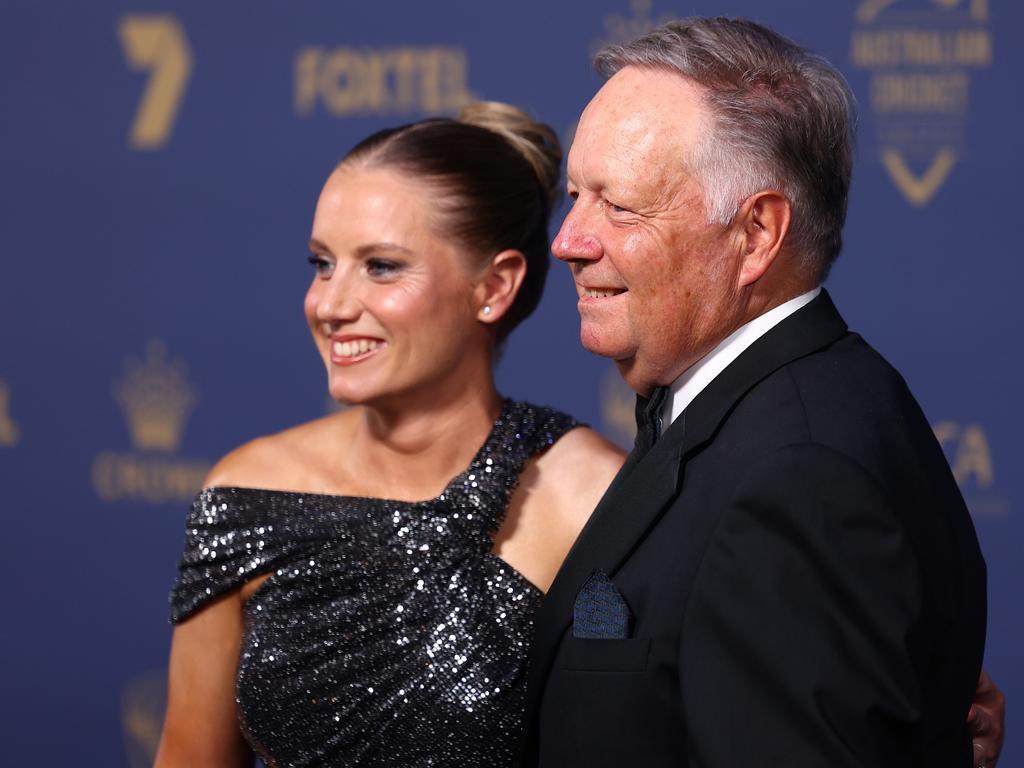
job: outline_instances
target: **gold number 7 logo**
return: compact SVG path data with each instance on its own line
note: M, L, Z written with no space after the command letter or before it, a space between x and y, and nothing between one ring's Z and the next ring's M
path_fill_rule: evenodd
M170 136L192 68L191 54L183 28L174 17L165 15L130 15L121 19L118 32L125 55L131 67L137 70L151 70L151 75L144 91L130 130L129 145L137 149L155 150L164 145Z

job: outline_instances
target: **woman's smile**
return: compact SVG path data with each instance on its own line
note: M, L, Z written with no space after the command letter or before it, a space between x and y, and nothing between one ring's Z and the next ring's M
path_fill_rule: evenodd
M348 335L348 336L331 337L331 362L336 365L352 365L369 359L386 346L382 340L370 337Z

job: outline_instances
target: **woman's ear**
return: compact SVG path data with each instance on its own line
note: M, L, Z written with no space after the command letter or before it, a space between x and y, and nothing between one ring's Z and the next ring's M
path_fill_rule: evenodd
M741 249L743 259L740 274L740 287L746 287L756 282L767 272L781 249L789 228L791 217L791 203L781 191L767 190L751 196L741 207L736 220L741 226L740 234L742 242Z
M501 319L512 306L525 277L527 266L525 256L519 250L509 249L495 255L484 269L476 285L475 294L478 320L486 324L494 323Z

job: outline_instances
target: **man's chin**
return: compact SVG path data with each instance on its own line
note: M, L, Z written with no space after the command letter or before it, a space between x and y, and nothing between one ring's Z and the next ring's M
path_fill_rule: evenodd
M586 324L582 324L580 332L580 342L584 349L593 354L614 360L617 364L620 360L632 359L635 350L621 343L609 338L606 334L602 334Z
M656 385L650 381L648 377L643 375L642 366L637 366L635 356L630 356L622 359L616 359L615 363L621 377L630 388L635 392L642 395L647 396Z
M632 391L647 397L653 389L659 385L658 374L642 361L637 359L635 353L621 358L614 359L619 375Z

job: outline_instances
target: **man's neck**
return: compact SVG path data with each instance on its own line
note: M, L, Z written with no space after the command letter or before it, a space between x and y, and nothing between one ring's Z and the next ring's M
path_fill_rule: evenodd
M670 386L670 391L664 407L663 420L665 427L681 414L698 395L747 348L779 323L808 304L819 295L821 290L820 286L778 304L759 314L735 330L707 354L684 371Z

